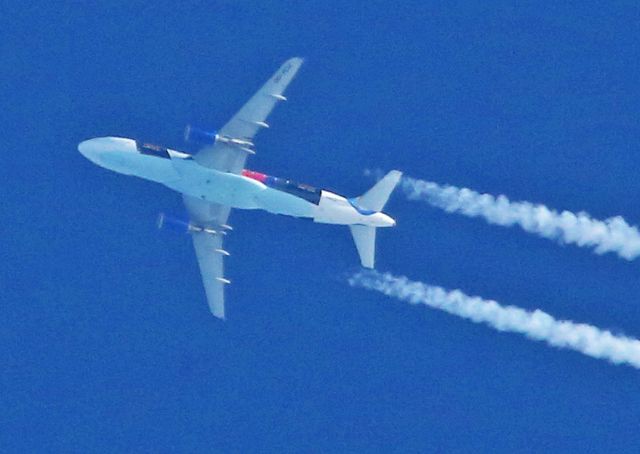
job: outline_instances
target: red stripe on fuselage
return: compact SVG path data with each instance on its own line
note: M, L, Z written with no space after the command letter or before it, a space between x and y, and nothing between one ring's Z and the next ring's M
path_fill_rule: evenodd
M253 170L244 169L242 172L242 176L253 179L260 182L265 183L267 178L268 178L268 175L259 172L251 171Z

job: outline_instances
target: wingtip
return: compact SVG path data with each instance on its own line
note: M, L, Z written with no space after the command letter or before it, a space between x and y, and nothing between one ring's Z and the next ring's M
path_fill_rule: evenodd
M285 64L288 63L297 64L298 66L302 65L305 61L305 58L303 57L292 57L285 62Z
M393 170L388 173L391 175L395 178L399 179L402 177L403 173L402 171L397 170Z
M216 318L220 320L225 321L226 319L224 308L222 311L216 310L211 310L211 314Z

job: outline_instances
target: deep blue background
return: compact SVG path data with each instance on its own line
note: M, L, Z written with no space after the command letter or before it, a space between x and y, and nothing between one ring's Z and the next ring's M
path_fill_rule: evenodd
M591 214L599 218L622 214L630 223L639 223L640 10L634 3L580 2L561 7L552 2L532 2L527 6L483 2L274 2L224 2L172 3L4 3L0 17L1 214L0 447L14 451L286 451L509 452L513 451L638 452L640 372L496 331L438 312L401 303L345 285L345 276L357 269L357 257L347 230L253 212L233 212L234 233L228 237L228 323L210 317L190 240L155 230L158 211L181 212L181 197L161 186L109 172L86 161L76 150L79 141L104 134L143 138L179 149L185 123L219 128L288 57L301 56L307 60L287 93L289 100L270 117L272 128L257 137L259 151L249 167L357 196L373 183L361 174L364 168L400 169L413 176ZM637 264L579 249L432 209L395 195L388 207L399 227L379 234L378 268L442 286L640 337L640 272Z

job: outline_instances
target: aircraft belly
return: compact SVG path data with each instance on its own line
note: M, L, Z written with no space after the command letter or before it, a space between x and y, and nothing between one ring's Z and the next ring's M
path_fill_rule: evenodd
M336 194L326 191L322 191L322 195L314 217L314 222L328 224L351 225L355 224L366 223L362 216L358 214L356 210L349 204L345 198Z
M136 170L136 175L149 180L162 183L167 183L179 179L180 177L171 164L170 160L149 156L137 156L136 161L140 164Z
M267 187L267 189L259 193L257 197L260 208L272 213L292 216L297 217L313 217L315 212L316 206L308 201L294 195L275 189Z
M239 175L219 171L201 166L194 161L177 159L173 161L177 170L181 177L179 181L174 182L168 186L177 191L210 202L243 209L256 209L260 207L256 197L267 188L264 184Z
M163 159L155 157L142 155L138 153L113 151L100 156L100 165L113 171L127 175L135 176L156 182L165 183L180 179L180 176L169 159Z

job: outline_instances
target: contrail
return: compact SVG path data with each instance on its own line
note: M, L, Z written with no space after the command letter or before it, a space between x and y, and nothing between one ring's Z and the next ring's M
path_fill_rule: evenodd
M458 290L448 291L440 287L432 286L419 282L413 282L405 277L397 277L387 273L383 274L376 271L365 271L356 274L349 278L350 285L380 292L386 295L414 304L423 304L478 323L483 323L499 331L503 331L520 333L531 339L544 342L555 347L575 350L593 358L604 359L615 364L627 364L640 370L640 340L616 335L593 326L564 320L557 320L545 312L538 310L532 312L513 306L503 306L492 300L484 300L478 297L471 297Z
M602 221L594 219L584 211L577 214L567 211L558 212L543 205L538 205L527 202L513 202L503 195L495 196L488 194L481 194L472 190L448 185L443 186L435 183L403 176L401 186L409 200L420 200L451 213L459 213L469 217L483 217L488 223L504 226L519 225L523 230L558 242L593 248L595 253L600 254L612 252L627 260L632 260L640 256L640 233L637 227L629 225L620 215Z

